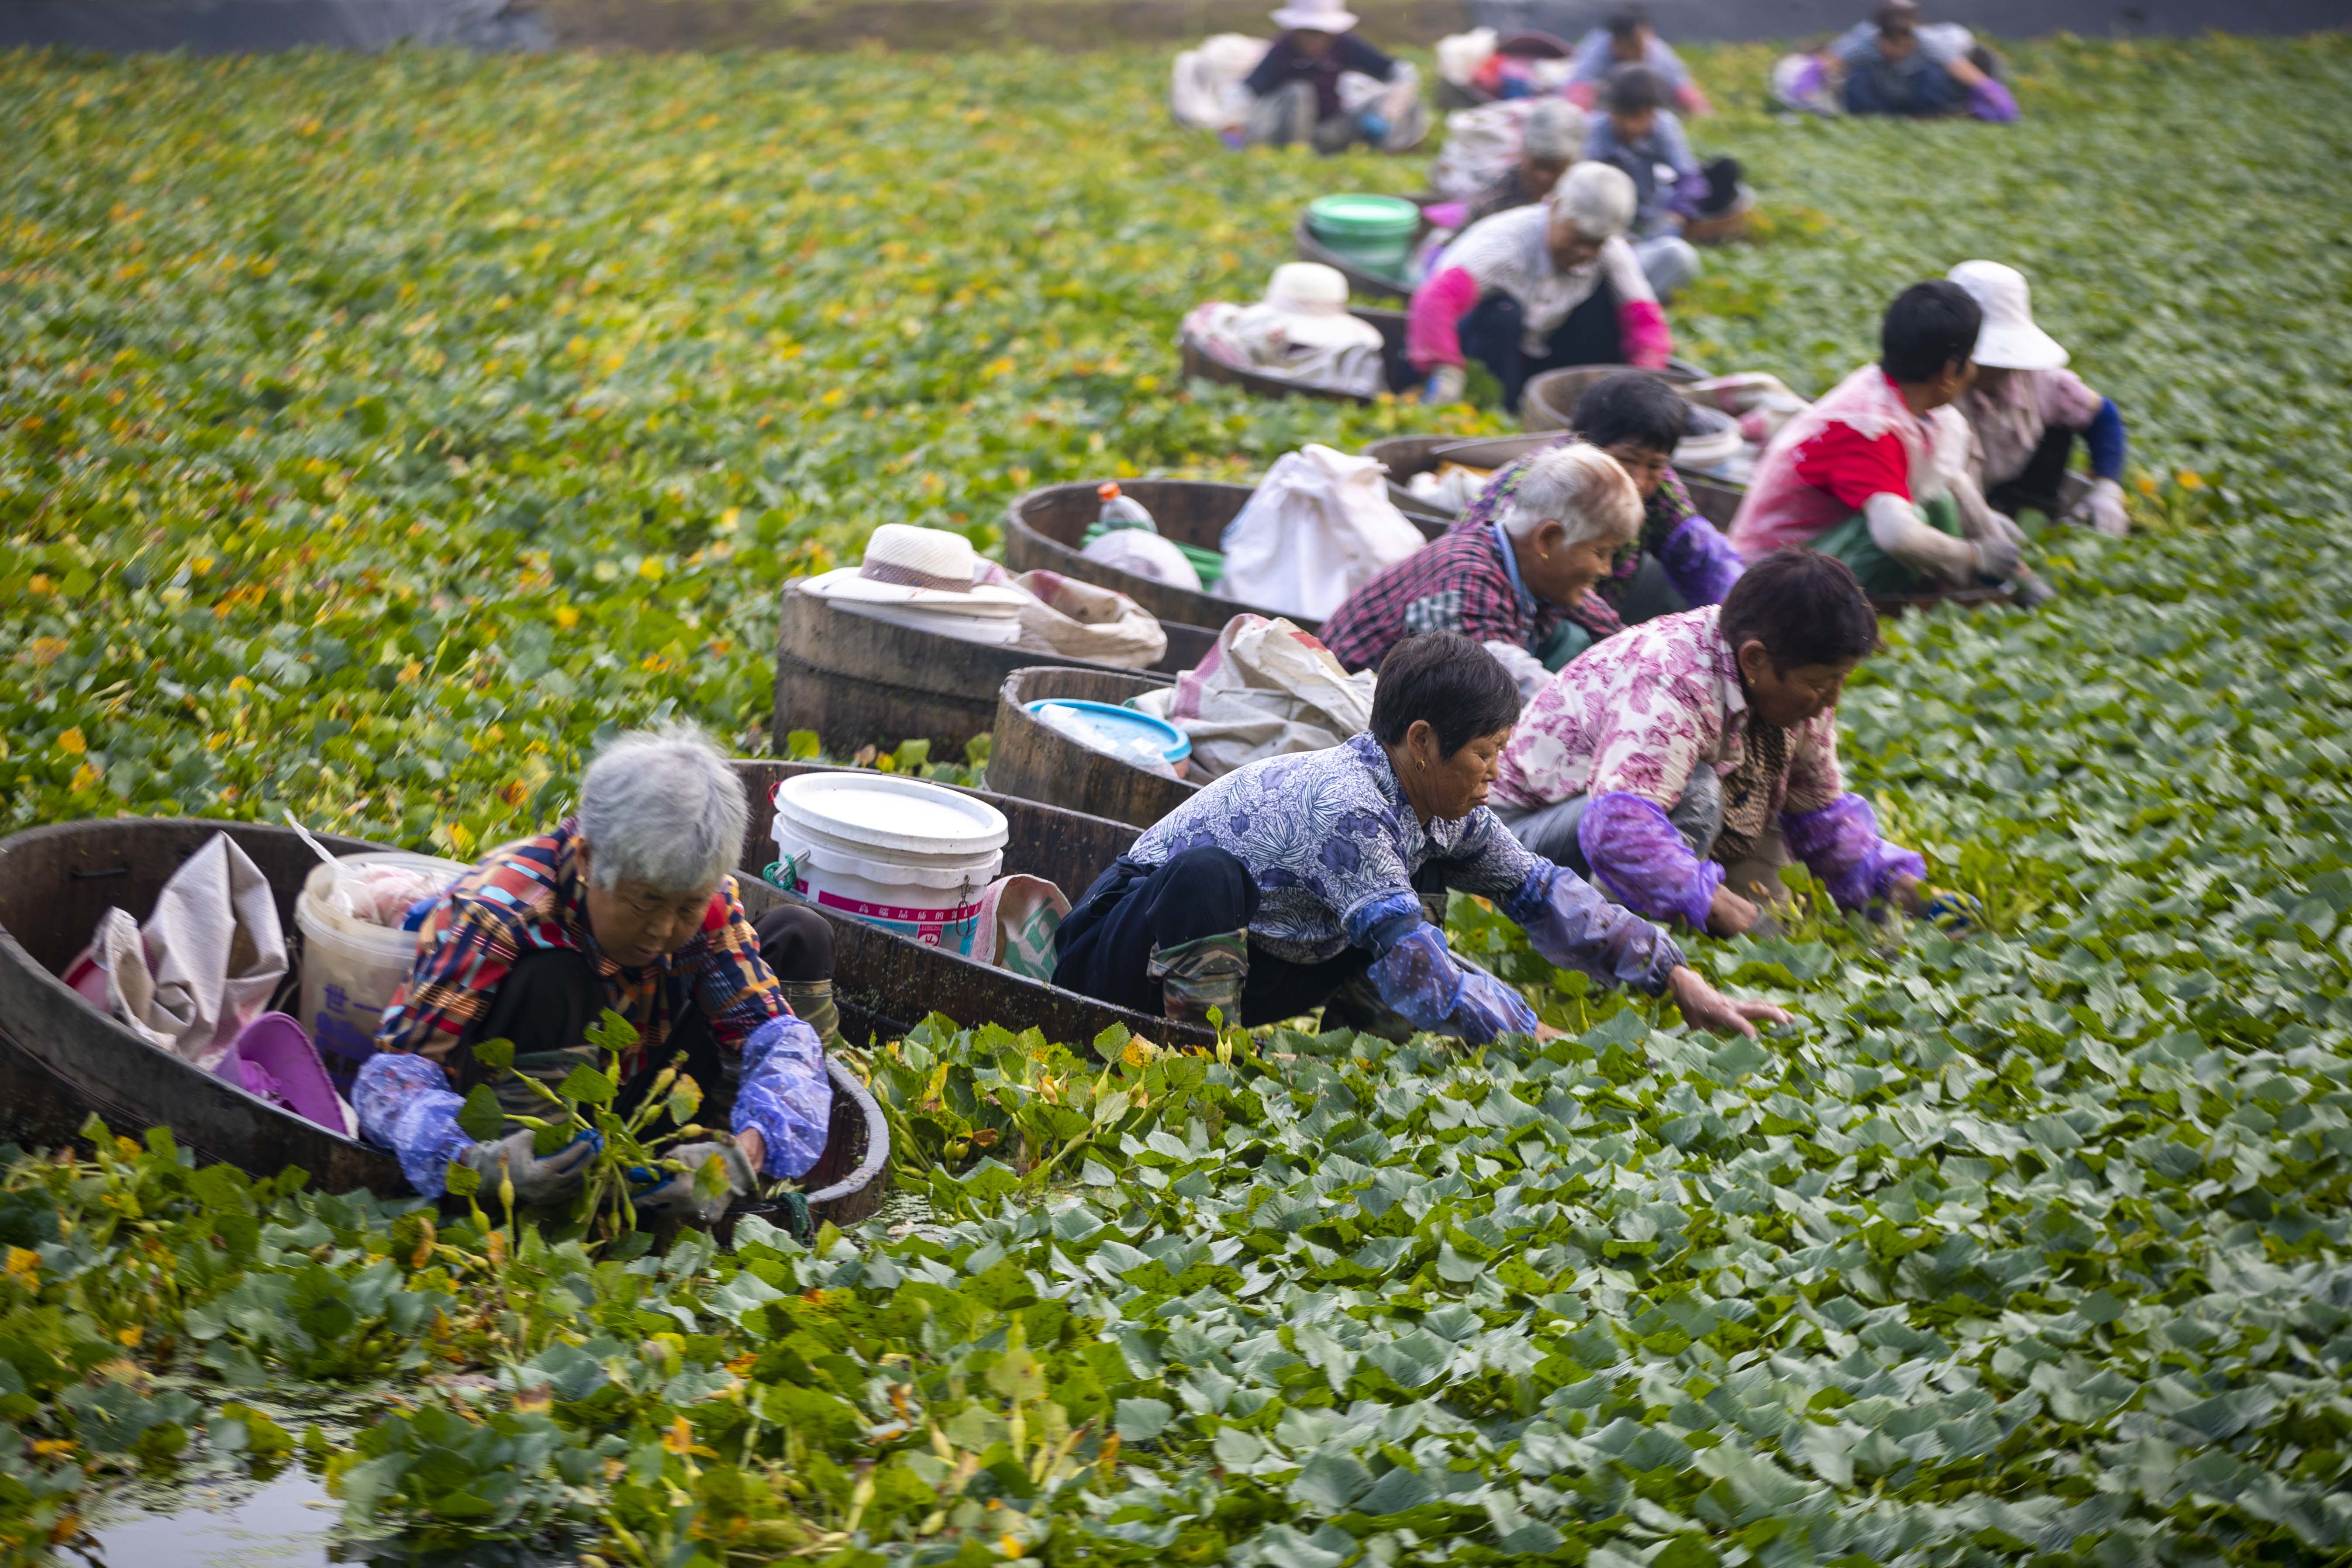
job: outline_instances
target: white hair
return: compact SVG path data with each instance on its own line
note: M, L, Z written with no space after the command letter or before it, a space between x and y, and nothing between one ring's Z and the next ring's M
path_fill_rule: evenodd
M1568 545L1604 538L1622 543L1639 532L1644 510L1635 484L1614 458L1600 448L1579 441L1541 450L1528 463L1501 519L1506 532L1516 540L1528 540L1545 521L1559 521L1563 526Z
M665 893L695 892L713 889L741 856L749 816L742 785L721 753L700 730L689 724L675 723L619 735L600 750L583 775L579 815L582 834L591 850L591 879L606 890L625 880L641 882Z
M1538 100L1525 118L1521 149L1527 157L1548 163L1567 163L1575 160L1584 138L1585 123L1581 111L1566 99L1546 98Z
M1627 233L1637 208L1637 192L1631 177L1613 164L1587 160L1572 165L1559 180L1548 197L1552 213L1570 219L1585 240L1599 242Z

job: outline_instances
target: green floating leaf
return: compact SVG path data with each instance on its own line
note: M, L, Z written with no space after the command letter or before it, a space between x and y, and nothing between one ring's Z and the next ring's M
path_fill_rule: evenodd
M506 1131L507 1119L495 1092L488 1085L477 1085L467 1095L457 1117L459 1127L478 1142L492 1141Z

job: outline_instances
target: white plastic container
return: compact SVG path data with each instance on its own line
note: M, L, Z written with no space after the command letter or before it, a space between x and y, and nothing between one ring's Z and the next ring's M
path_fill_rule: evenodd
M974 942L981 895L1000 873L1008 829L1004 816L982 800L919 780L861 771L803 775L781 782L773 795L778 883L826 908L968 957Z
M298 899L295 914L301 939L299 1022L311 1038L339 1090L347 1095L358 1068L374 1051L374 1039L383 1011L413 966L417 933L380 925L347 913L331 896L339 866L393 863L441 874L445 885L472 868L464 863L400 851L374 851L345 857L334 866L320 863L311 870Z

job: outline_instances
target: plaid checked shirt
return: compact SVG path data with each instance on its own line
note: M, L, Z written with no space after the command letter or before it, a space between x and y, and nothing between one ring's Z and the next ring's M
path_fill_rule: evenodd
M688 1005L701 1007L721 1048L739 1052L751 1031L772 1017L789 1016L779 983L760 954L759 942L728 877L712 898L699 933L680 949L645 967L626 970L603 953L590 931L577 856L578 819L569 817L550 834L516 842L491 853L447 889L419 931L418 954L408 978L388 1006L375 1041L379 1049L424 1055L456 1078L461 1066L452 1056L467 1031L485 1012L522 952L568 948L588 955L603 983L608 1005L624 1016L639 1033L639 1047L624 1069L632 1076L662 1045Z
M1558 607L1539 604L1515 584L1491 526L1465 523L1431 542L1361 586L1321 626L1316 636L1349 670L1375 668L1391 647L1407 637L1439 630L1455 631L1480 642L1498 640L1534 649L1549 638L1562 616Z

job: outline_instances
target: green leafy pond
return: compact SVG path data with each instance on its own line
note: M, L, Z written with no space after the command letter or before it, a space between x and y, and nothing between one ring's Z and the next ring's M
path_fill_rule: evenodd
M895 1208L855 1233L598 1244L210 1167L131 1127L0 1177L0 1561L747 1563L1381 1565L2327 1564L2352 1557L2352 573L2344 544L2352 362L2351 45L2327 37L2017 47L2018 126L1780 123L1762 111L1760 48L1694 52L1726 113L1696 138L1748 163L1766 216L1672 311L1681 353L1818 393L1870 353L1885 297L1974 255L2024 268L2040 318L2132 425L2134 536L2044 535L2053 605L1904 619L1844 701L1846 767L1890 831L1990 911L1971 938L1841 918L1808 886L1778 938L1692 945L1717 981L1783 1001L1796 1025L1730 1043L1549 968L1490 910L1456 900L1453 940L1525 990L1556 1037L1459 1046L1276 1030L1197 1058L941 1019L853 1054L893 1121ZM559 811L598 735L669 712L764 751L777 583L855 555L881 521L957 526L990 546L1005 502L1034 484L1142 472L1244 477L1302 442L1506 428L1494 411L1256 402L1176 377L1174 323L1197 300L1254 296L1313 195L1417 188L1418 163L1225 154L1167 122L1164 54L495 58L408 50L246 60L0 58L0 822L130 813L275 817L460 856Z

